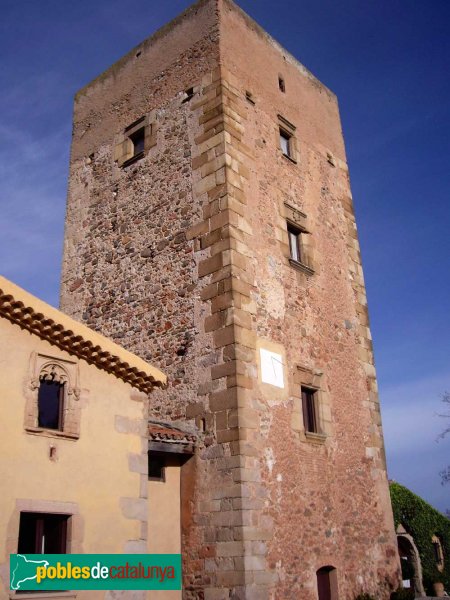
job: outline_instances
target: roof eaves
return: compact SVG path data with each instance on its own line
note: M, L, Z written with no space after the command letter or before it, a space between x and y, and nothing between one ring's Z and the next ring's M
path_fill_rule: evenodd
M145 393L150 393L154 387L166 387L167 377L160 371L133 354L127 351L107 338L76 321L17 286L5 278L0 276L0 314L12 322L70 353L95 365L99 368L115 375Z

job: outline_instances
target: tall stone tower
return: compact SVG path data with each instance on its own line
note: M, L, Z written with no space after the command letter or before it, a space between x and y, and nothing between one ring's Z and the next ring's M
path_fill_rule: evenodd
M185 599L351 599L364 590L385 599L398 578L395 535L390 505L366 298L343 140L336 97L230 0L202 0L148 39L76 94L61 296L61 308L164 370L170 378L169 388L158 395L149 410L153 419L195 422L201 432L198 453L182 469L182 537Z

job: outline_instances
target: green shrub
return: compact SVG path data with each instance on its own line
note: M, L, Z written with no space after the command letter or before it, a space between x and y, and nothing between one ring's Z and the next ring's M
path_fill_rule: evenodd
M441 541L444 557L450 557L450 520L408 489L394 482L390 484L390 491L395 523L395 527L401 524L412 537L419 552L422 569L422 579L427 594L433 596L433 583L442 582L446 589L450 589L450 560L445 560L442 572L438 570L431 536L436 535ZM403 576L406 579L412 578Z

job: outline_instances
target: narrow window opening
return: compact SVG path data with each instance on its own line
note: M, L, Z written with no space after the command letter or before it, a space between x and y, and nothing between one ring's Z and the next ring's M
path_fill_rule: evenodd
M432 538L433 551L434 553L435 560L438 570L442 571L442 570L444 563L444 557L442 545L440 540L435 534Z
M165 473L166 461L164 455L157 452L152 452L148 451L148 479L152 481L156 481L165 482Z
M438 564L441 560L440 551L440 546L438 542L433 542L433 547L435 560Z
M142 127L130 135L129 138L133 144L133 158L143 153L145 148L145 127Z
M332 154L328 152L327 155L327 160L330 165L334 167L336 166L336 163L334 158Z
M317 580L318 596L319 600L338 600L337 576L337 572L335 568L331 566L326 566L319 569L316 573Z
M182 102L183 103L189 102L193 97L194 95L194 89L195 88L191 87L186 90L185 91L185 96Z
M279 88L281 92L285 93L286 89L285 87L285 83L284 79L280 76L279 75L278 80Z
M18 548L18 553L23 554L39 554L43 553L52 554L65 554L67 551L67 527L69 516L58 514L34 513L22 512L20 516Z
M64 392L64 384L54 380L41 377L38 393L38 426L49 429L59 430L63 430L63 414Z
M291 259L297 262L302 262L302 242L301 238L302 232L300 229L289 223L287 227L288 231L289 242L290 254Z
M301 387L302 405L303 417L305 430L306 432L315 433L319 433L316 403L316 396L317 390L303 386Z
M245 97L246 95L246 100L252 104L253 105L255 105L255 101L253 97L253 95L250 91L246 91Z
M291 140L292 136L284 130L280 128L280 146L282 151L284 155L290 158L292 158L292 145Z

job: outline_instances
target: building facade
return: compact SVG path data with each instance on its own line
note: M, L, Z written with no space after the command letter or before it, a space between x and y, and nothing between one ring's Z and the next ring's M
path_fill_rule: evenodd
M181 477L181 523L185 599L352 599L362 591L386 598L399 581L399 565L387 480L379 406L364 282L342 133L336 97L230 0L202 0L133 50L76 95L61 294L61 309L169 373L169 389L154 393L152 418L194 423L203 434L196 458L183 465Z
M82 600L104 600L118 598L178 600L181 592L126 593L97 591L21 593L10 589L9 554L122 553L180 553L179 512L179 464L169 446L186 442L180 435L168 436L165 444L166 474L164 485L148 478L148 451L158 430L155 424L147 425L148 397L152 389L165 385L165 375L139 358L0 277L0 389L2 400L0 473L2 484L0 499L0 599L25 598L78 598ZM147 534L158 530L157 539Z

